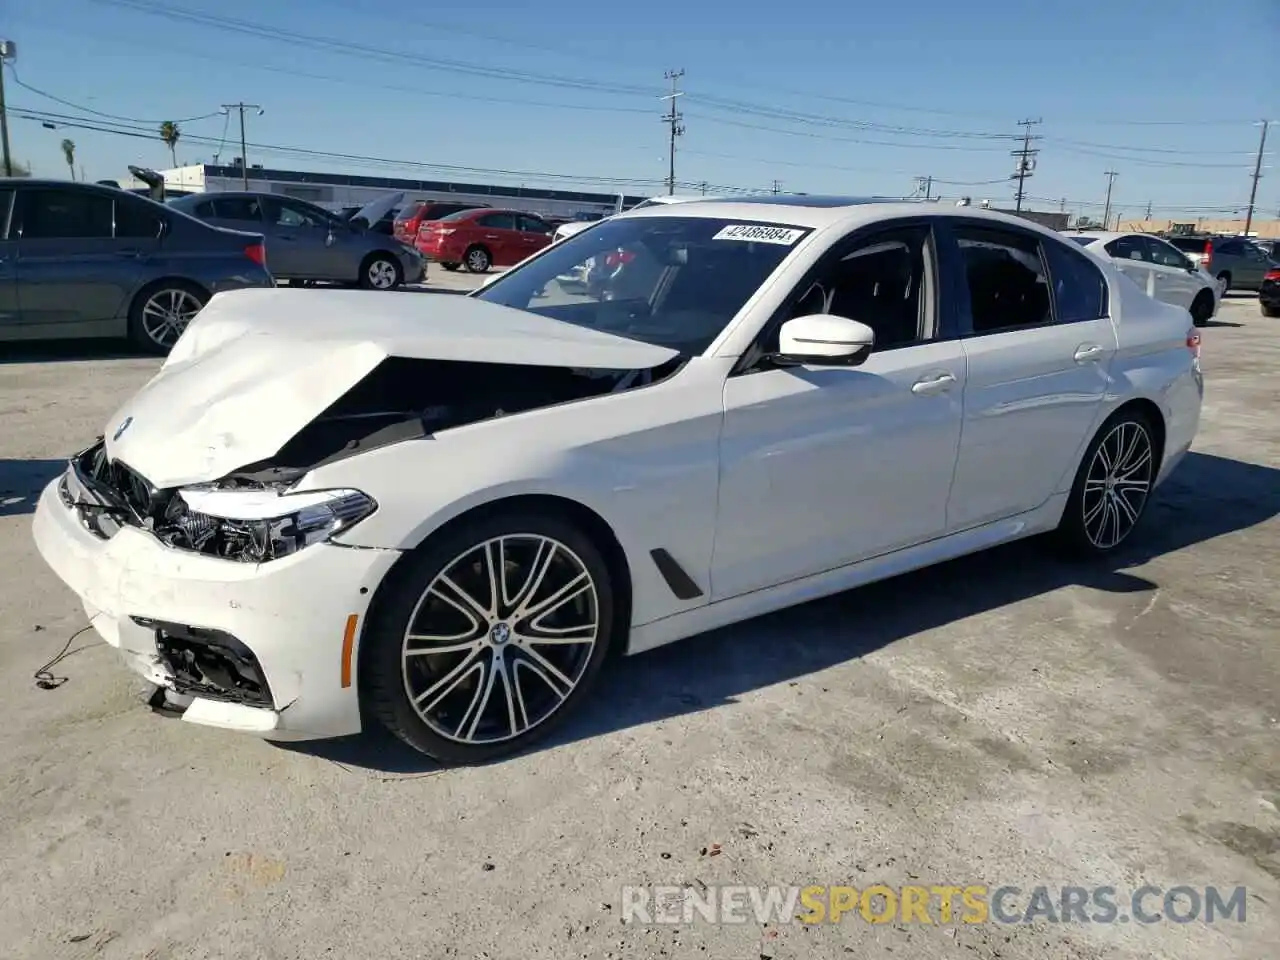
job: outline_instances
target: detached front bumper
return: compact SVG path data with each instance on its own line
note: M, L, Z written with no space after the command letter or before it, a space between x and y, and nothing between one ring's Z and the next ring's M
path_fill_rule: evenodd
M263 564L243 563L190 553L166 546L145 530L126 526L106 540L88 530L76 509L62 502L59 477L43 490L34 518L33 535L40 553L57 575L78 595L97 632L144 678L171 691L186 721L287 741L347 735L361 731L357 686L358 637L376 588L399 556L399 551L349 548L327 543L312 545L291 556ZM230 672L236 687L219 683Z

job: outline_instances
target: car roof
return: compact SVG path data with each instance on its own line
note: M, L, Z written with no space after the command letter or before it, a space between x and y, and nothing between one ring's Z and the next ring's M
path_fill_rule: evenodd
M970 206L958 207L927 200L904 200L900 198L782 196L767 196L758 198L728 199L708 199L702 202L682 205L678 213L656 205L618 214L617 219L673 216L724 219L818 229L837 227L848 229L886 219L920 216L955 217L1011 225L1062 240L1062 234L1023 218Z

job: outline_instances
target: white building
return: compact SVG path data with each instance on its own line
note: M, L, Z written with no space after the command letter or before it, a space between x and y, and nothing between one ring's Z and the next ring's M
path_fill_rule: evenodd
M495 207L508 207L548 217L570 219L579 216L609 215L617 211L620 199L623 207L630 207L646 197L500 185L417 180L349 174L338 174L272 169L251 165L248 172L248 190L298 198L335 210L347 207L358 207L389 193L404 192L406 205L422 201L457 201ZM160 171L167 188L193 192L239 191L244 189L240 164L230 165L196 164Z

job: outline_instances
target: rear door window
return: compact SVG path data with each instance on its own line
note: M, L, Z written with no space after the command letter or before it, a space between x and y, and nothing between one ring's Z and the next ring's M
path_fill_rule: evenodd
M223 197L212 200L215 219L261 223L262 219L261 205L257 197Z
M1122 260L1134 260L1146 262L1150 262L1150 258L1148 253L1140 242L1140 238L1129 236L1123 236L1106 244L1105 248L1108 254L1114 258Z
M1094 263L1074 249L1059 243L1044 241L1043 246L1053 285L1056 320L1061 323L1089 321L1108 316L1108 291L1104 276Z
M481 227L489 229L516 230L516 215L509 213L492 213L479 218L477 222Z
M117 238L157 239L163 227L163 220L158 211L150 204L124 197L116 199L115 222L115 234Z
M23 212L22 240L48 239L110 239L113 234L113 198L108 194L85 190L51 189L36 189L25 192L25 208Z

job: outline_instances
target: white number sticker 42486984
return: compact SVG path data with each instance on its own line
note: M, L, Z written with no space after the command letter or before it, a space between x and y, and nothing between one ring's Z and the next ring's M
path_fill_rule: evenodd
M736 224L723 227L712 239L762 242L788 246L792 245L804 234L804 230L769 225Z

